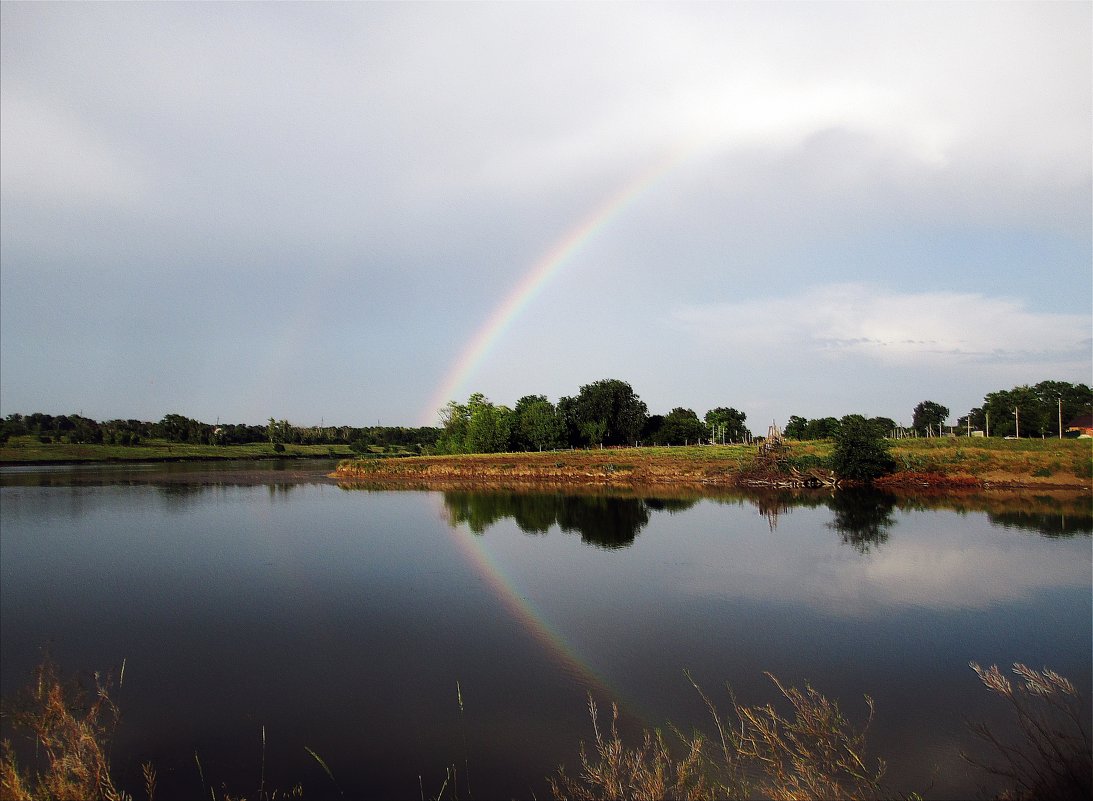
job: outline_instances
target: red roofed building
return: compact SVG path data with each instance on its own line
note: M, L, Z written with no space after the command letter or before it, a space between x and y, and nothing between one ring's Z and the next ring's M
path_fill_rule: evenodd
M1080 437L1093 437L1093 415L1088 414L1075 417L1066 427L1066 433L1072 436L1076 435Z

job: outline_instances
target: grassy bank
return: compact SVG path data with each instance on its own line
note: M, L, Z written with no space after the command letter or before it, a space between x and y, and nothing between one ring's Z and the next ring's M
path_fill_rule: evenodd
M273 444L268 442L233 445L200 445L151 439L134 446L57 443L42 443L34 436L21 436L12 438L0 448L0 464L48 464L110 462L251 460L283 458L346 458L358 456L346 445L285 445L283 453L276 451ZM378 454L383 448L376 448Z
M733 486L756 467L757 448L746 445L666 447L416 457L391 461L345 460L332 476L343 481L424 482L435 481L511 485L528 484L633 486L678 485ZM892 486L922 486L982 488L1058 488L1087 489L1093 486L1093 443L1089 440L1005 440L960 438L954 439L912 439L891 442L890 450L899 470L886 481ZM788 442L784 461L803 470L827 467L833 444L829 441Z

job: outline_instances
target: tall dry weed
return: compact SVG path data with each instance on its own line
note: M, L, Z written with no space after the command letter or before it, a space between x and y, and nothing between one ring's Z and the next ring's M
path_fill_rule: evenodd
M662 799L678 799L682 801L703 801L717 797L714 787L707 782L703 762L704 737L683 738L684 756L676 758L661 731L644 731L642 744L634 748L627 748L620 737L617 727L618 713L617 705L612 705L612 717L609 731L605 734L600 729L597 705L590 697L589 708L594 734L594 754L590 757L584 743L580 743L579 754L581 769L579 777L570 777L561 766L549 780L554 798L578 801L625 801L658 801Z
M964 758L992 774L1007 779L1014 787L1002 796L1018 799L1093 798L1093 746L1086 718L1088 707L1079 692L1068 679L1047 668L1037 671L1017 662L1011 667L1018 680L1012 682L995 666L984 669L973 661L970 666L989 690L1007 701L1016 720L1017 737L1008 737L979 722L970 727L976 736L991 746L996 761L985 763L963 753Z
M616 728L617 712L614 708L611 728L606 737L599 729L595 703L589 703L594 732L594 754L590 757L583 742L580 747L580 776L570 778L561 767L550 783L555 798L582 801L629 799L681 799L686 801L751 797L757 793L775 799L872 799L886 796L881 784L885 769L884 762L867 757L866 734L873 717L873 702L866 696L870 716L860 730L844 717L837 704L809 686L804 691L786 687L771 674L766 674L792 708L792 713L784 714L771 705L745 706L731 694L731 718L725 719L707 695L695 684L710 713L717 733L716 740L699 733L688 736L674 730L680 745L675 752L661 732L644 731L641 745L629 749L622 741Z
M129 797L116 788L111 778L107 746L119 718L119 712L108 692L110 681L99 674L94 674L94 687L89 691L77 686L64 687L52 663L46 662L36 669L35 682L15 709L4 712L16 729L28 735L41 762L25 769L17 763L15 749L9 739L3 742L0 757L0 783L5 797L18 801L37 801L48 799L59 801L122 801Z

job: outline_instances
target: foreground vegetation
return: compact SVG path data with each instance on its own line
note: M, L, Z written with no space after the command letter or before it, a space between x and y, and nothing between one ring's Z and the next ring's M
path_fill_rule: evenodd
M710 446L630 448L422 457L412 457L395 461L349 460L340 463L333 477L346 482L380 481L424 483L438 481L504 486L533 484L630 486L675 485L734 486L757 470L758 448L747 445ZM896 472L876 483L891 487L1006 488L1064 488L1087 489L1093 486L1093 444L1088 440L1008 440L977 438L924 438L887 441ZM797 442L786 441L783 464L800 469L831 469L835 443L829 440Z
M548 780L554 798L584 801L683 799L694 801L762 796L774 799L826 799L919 798L917 793L898 792L884 785L885 761L868 753L868 730L875 713L873 701L866 695L867 718L858 726L834 702L815 689L788 687L767 673L780 698L780 705L746 706L730 693L726 714L691 680L709 712L712 731L686 734L677 727L644 732L636 745L627 744L617 731L618 709L613 706L608 730L601 729L597 704L588 698L593 736L591 744L579 743L577 775L561 767ZM118 787L111 773L110 745L120 714L110 695L110 681L96 673L90 692L64 685L52 665L44 664L19 705L3 710L10 724L28 738L34 765L21 765L10 740L4 740L0 760L0 788L10 801L122 801L140 797ZM990 747L994 758L983 762L962 753L965 759L1004 781L1001 798L1042 799L1091 797L1091 743L1087 706L1072 682L1045 667L1041 672L1015 663L1013 682L995 666L985 669L972 662L971 666L987 689L1006 702L1013 716L1013 731L997 731L984 724L971 724L971 732ZM264 769L254 799L305 798L300 784L286 791L266 788ZM194 756L202 797L227 801L246 798L207 786L198 755ZM142 764L144 798L154 801L158 783L154 764ZM459 775L452 766L436 798L459 798ZM336 777L320 755L305 747L342 796Z

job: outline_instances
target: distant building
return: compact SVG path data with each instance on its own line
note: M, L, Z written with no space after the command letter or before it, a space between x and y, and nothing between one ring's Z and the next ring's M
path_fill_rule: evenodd
M1093 437L1093 415L1087 414L1075 418L1066 426L1066 433L1072 436L1076 435L1083 438L1089 438Z

